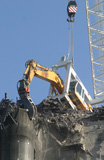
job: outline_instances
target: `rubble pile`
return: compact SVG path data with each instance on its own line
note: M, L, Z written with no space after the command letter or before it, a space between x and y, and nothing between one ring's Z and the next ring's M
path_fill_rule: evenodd
M50 100L44 99L40 104L36 106L37 108L37 112L35 116L31 119L30 118L27 109L22 107L17 104L13 103L8 99L3 99L0 103L0 147L1 145L0 154L0 160L11 159L16 160L19 156L19 159L25 159L26 155L30 157L29 160L70 160L68 159L75 160L103 160L104 158L104 107L96 108L91 112L78 110L74 110L70 107L65 102L58 99L54 100L50 99ZM12 154L12 149L14 151Z
M63 129L68 131L67 132L71 130L72 130L72 129L76 123L82 124L82 120L80 119L87 118L93 114L90 112L83 111L79 110L74 110L70 107L66 105L59 100L58 99L56 100L47 100L41 101L43 102L39 104L37 108L38 110L38 116L39 124L47 125L51 125L50 124L55 126L59 129L65 128Z
M0 126L1 130L5 127L3 126L8 127L6 126L10 125L10 124L12 120L15 124L16 122L15 123L15 118L18 108L18 107L15 103L8 99L2 99L0 103Z
M45 157L44 160L52 159L57 160L69 160L69 158L72 160L88 160L92 159L97 160L104 159L104 152L103 154L104 146L104 107L94 109L93 112L90 112L78 110L74 110L70 107L66 105L59 100L58 99L56 100L45 100L37 106L39 115L38 118L41 130L41 133L42 139L40 151L42 150L42 156L40 153L41 159L45 153ZM47 136L48 138L48 143L47 140ZM53 157L52 153L54 153Z

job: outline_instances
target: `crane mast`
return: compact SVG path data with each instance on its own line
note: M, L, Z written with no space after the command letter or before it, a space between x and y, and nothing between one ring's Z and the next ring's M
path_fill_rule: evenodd
M94 94L94 98L97 99L104 99L104 1L102 0L85 0L86 4L87 21L88 27L89 42L90 52L91 63L92 73L93 84Z

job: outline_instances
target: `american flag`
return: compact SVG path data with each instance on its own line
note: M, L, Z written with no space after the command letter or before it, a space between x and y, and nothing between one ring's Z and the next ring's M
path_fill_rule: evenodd
M77 7L75 6L70 6L69 8L68 6L69 12L74 13L76 13L77 9Z

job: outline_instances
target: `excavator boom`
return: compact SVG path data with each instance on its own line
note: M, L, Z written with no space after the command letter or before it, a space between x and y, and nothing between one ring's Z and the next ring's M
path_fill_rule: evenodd
M63 94L62 93L64 89L64 86L63 86L61 78L51 69L50 68L46 68L40 65L33 60L29 60L26 64L26 69L24 73L25 78L25 82L26 80L27 82L27 87L26 86L26 82L25 83L25 87L24 86L23 89L24 91L24 87L25 88L29 88L29 86L34 76L44 80L50 82L51 85L53 89L53 91L55 94L56 96L59 92L59 94ZM23 83L23 82L24 81L20 82ZM22 91L22 88L21 89ZM28 92L28 89L27 90Z

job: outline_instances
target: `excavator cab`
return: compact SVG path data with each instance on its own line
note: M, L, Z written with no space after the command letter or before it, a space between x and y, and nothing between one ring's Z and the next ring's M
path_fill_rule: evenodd
M30 88L28 86L27 80L25 79L21 79L23 80L19 80L17 84L17 88L20 98L22 99L23 98L27 98L25 97L29 96Z
M77 81L71 81L70 84L69 92L71 93L76 92L82 99L84 96L84 90L81 84Z
M50 86L48 98L49 96L49 99L54 99L58 98L63 101L63 99L67 102L69 103L66 103L74 109L87 110L88 110L92 111L93 109L91 105L87 103L89 102L87 101L90 101L92 99L88 92L79 78L74 69L72 66L72 62L68 60L68 55L67 57L63 56L65 57L58 62L59 63L54 64L53 69L53 70L57 71L60 68L65 67L66 71L66 77L63 85L64 87L64 91L60 94L54 96L52 91L52 87Z
M84 110L88 109L86 110L91 110L92 112L92 108L90 104L87 104L88 100L89 100L87 96L86 91L82 84L78 81L74 80L75 81L71 81L70 84L69 92L69 96L72 101L77 107L79 109Z

